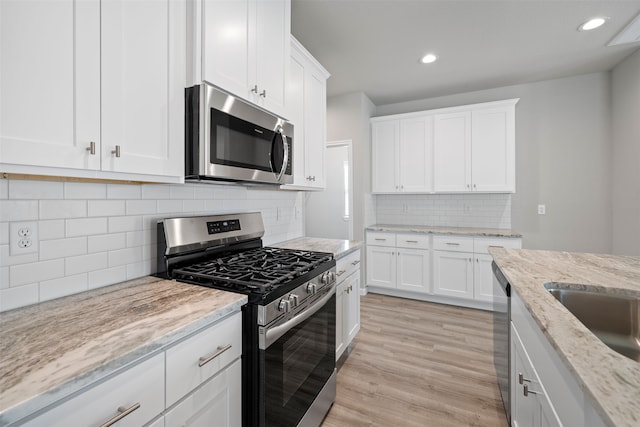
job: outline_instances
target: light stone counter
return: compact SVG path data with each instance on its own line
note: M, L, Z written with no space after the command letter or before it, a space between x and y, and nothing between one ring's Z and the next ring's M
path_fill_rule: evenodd
M611 350L594 335L547 291L543 284L550 282L559 283L561 287L583 289L588 288L604 293L631 295L640 297L640 257L630 257L562 252L489 248L490 252L500 269L523 301L533 318L583 390L593 401L603 420L610 426L640 426L640 364Z
M0 314L0 425L6 425L79 390L84 386L111 374L131 362L160 350L164 346L182 338L208 324L240 309L247 302L247 296L153 277L146 277L6 312Z
M519 233L509 229L488 229L482 228L460 227L427 226L415 225L393 225L377 224L372 226L367 227L365 230L385 232L404 232L419 233L438 234L461 235L475 236L494 237L519 238L523 236Z
M362 247L362 242L358 241L307 237L302 237L275 244L270 246L282 248L333 253L336 260L346 256L358 249Z

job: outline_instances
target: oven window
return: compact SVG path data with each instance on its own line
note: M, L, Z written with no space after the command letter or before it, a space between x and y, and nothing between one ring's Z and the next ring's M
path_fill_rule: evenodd
M215 109L211 109L211 149L210 162L216 164L241 167L271 172L271 158L272 142L275 132L227 114Z
M335 295L312 317L288 332L266 350L261 351L264 362L266 426L271 427L275 426L282 427L296 426L335 369Z

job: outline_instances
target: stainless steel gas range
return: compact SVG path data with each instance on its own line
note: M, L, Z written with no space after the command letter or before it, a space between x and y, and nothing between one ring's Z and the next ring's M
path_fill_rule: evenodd
M249 302L243 307L242 406L243 426L276 427L318 427L334 401L336 390L335 348L335 306L336 264L332 254L267 247L262 246L264 227L260 213L243 213L225 215L171 218L158 222L158 275L183 282L246 294Z

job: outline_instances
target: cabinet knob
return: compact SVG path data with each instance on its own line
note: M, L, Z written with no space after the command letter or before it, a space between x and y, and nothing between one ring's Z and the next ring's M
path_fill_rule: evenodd
M115 150L112 150L111 153L115 155L116 158L120 158L121 156L121 149L120 145L116 145L115 148Z
M90 155L95 155L96 153L96 143L93 141L91 141L89 147L86 148L87 151L89 151Z

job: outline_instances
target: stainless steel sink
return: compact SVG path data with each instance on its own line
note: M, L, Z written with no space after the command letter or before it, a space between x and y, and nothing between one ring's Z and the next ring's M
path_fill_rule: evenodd
M640 363L640 298L606 294L593 291L560 288L556 283L544 284L548 291L605 344L615 351L635 361Z

